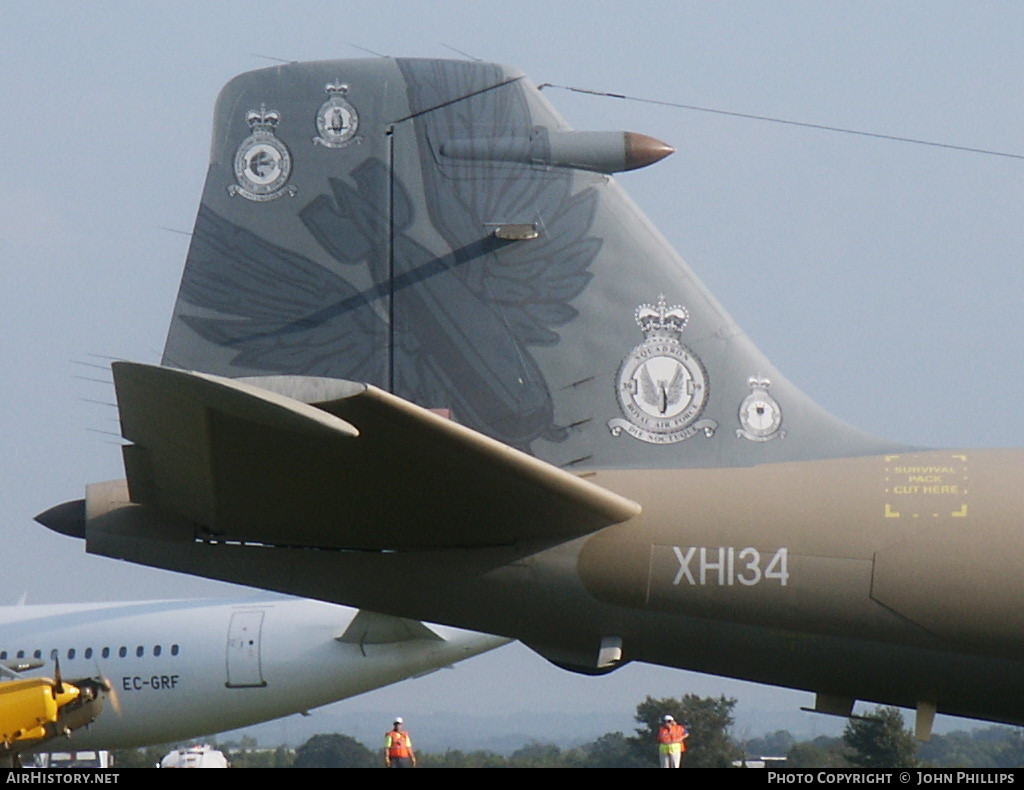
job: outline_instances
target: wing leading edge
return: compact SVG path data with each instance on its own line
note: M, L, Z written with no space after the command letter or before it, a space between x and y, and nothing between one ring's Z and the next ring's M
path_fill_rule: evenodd
M525 540L561 542L634 517L641 511L636 503L375 387L332 379L293 376L235 379L121 361L112 366L123 434L132 443L123 449L130 502L152 511L174 515L195 525L196 537L227 541L335 549L398 550L506 545Z

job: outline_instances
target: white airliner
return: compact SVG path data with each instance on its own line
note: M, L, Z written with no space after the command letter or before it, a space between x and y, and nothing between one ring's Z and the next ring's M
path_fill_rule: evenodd
M71 749L128 747L168 742L232 729L300 712L432 671L505 644L509 640L454 628L431 625L314 601L284 598L277 600L128 602L0 607L0 662L37 658L47 663L33 674L52 674L55 655L65 678L104 676L111 684L120 702L120 715L108 707L94 724L70 734Z

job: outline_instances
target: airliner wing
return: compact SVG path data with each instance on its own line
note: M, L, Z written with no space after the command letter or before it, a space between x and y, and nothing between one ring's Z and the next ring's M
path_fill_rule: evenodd
M0 678L19 679L19 673L44 666L44 662L38 659L17 659L15 660L0 661Z
M204 537L227 541L324 548L381 550L505 545L524 540L563 541L631 518L641 511L636 503L377 388L333 379L293 376L235 379L120 361L113 366L123 436L132 443L123 449L131 501L190 520Z

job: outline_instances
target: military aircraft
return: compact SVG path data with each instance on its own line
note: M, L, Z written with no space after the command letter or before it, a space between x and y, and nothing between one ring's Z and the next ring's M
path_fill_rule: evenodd
M671 153L670 145L632 131L572 131L533 83L515 69L479 62L380 58L284 65L240 75L223 89L216 106L211 161L161 366L114 363L127 480L88 486L86 497L39 516L44 525L84 539L90 553L515 637L561 667L596 675L637 660L816 692L815 710L846 715L857 699L916 708L918 737L928 737L935 712L1024 724L1021 552L1021 451L913 448L861 433L812 402L771 364L622 190L612 174L653 164Z
M506 639L313 601L281 598L276 600L236 600L155 601L1 607L0 612L0 665L58 666L67 675L86 679L70 683L35 677L0 683L0 736L26 729L20 738L4 738L12 752L36 749L52 738L70 732L67 743L70 749L119 748L171 742L232 729L307 710L438 669L507 643ZM24 728L48 699L55 701L49 727ZM117 705L100 713L104 698L116 694Z

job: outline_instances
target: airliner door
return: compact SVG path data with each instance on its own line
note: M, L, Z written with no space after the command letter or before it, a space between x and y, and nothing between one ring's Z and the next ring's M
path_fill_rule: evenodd
M264 611L237 611L232 614L227 638L226 657L227 680L226 686L230 688L255 687L263 687L267 685L262 676L261 663L261 633Z

